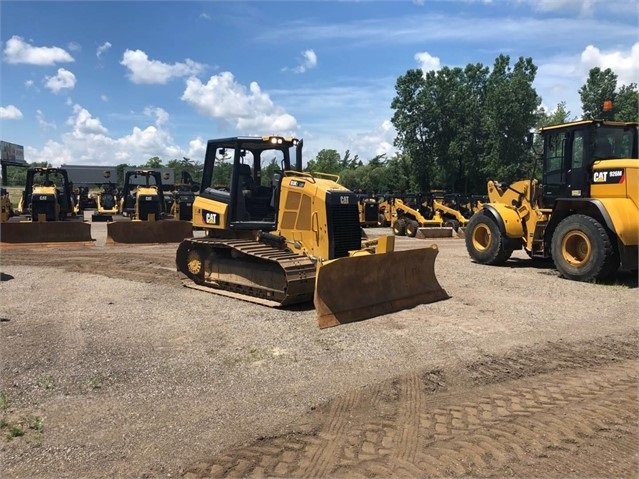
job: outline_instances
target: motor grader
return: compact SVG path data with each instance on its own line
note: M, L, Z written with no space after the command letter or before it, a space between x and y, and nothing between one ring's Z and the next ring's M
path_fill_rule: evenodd
M183 221L172 218L165 211L165 202L162 184L162 173L156 170L144 169L133 169L125 172L124 184L121 196L117 217L112 221L107 222L107 244L122 243L134 244L157 243L176 243L193 234L193 228L190 221Z
M482 209L472 216L466 228L466 246L471 259L480 264L503 265L515 250L524 249L531 258L551 258L562 277L577 281L594 282L611 278L619 269L636 271L638 262L639 222L639 181L638 124L603 120L584 120L542 128L540 132L543 142L543 167L541 183L536 179L520 180L508 185L488 180L488 203L483 204Z
M25 188L20 198L18 210L21 214L10 218L1 224L0 241L6 243L42 244L47 243L83 243L92 244L90 224L84 222L83 217L76 215L73 192L66 170L62 168L44 167L36 167L27 169Z
M176 252L176 268L184 277L185 286L275 307L281 307L313 301L321 328L364 319L448 298L435 277L434 264L438 250L436 245L400 252L394 251L394 236L362 242L357 195L339 184L339 177L335 175L301 172L303 140L276 136L234 137L207 141L201 189L193 204L193 226L206 232L206 236L183 239ZM213 172L216 164L232 158L227 190L212 188ZM281 166L270 182L261 176L261 164L270 164L275 158Z

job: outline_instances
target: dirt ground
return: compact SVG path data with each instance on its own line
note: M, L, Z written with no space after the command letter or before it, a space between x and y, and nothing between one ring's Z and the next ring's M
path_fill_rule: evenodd
M504 267L481 266L470 262L462 239L397 238L398 250L438 243L436 274L451 299L356 323L319 330L311 306L279 310L182 287L175 269L175 245L104 246L104 224L92 225L95 246L1 250L0 315L0 446L2 478L146 477L343 477L347 478L400 477L635 477L639 476L638 378L639 300L636 276L620 275L613 284L585 284L562 280L548 263L533 262L520 252Z

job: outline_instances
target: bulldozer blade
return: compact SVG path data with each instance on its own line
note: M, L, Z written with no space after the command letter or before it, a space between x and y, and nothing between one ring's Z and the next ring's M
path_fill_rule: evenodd
M91 224L79 221L60 221L40 222L18 221L12 222L0 223L0 242L4 244L19 245L17 244L76 243L88 243L93 244L94 239L91 236Z
M347 257L328 262L319 267L317 272L314 302L318 317L319 328L324 328L366 319L446 299L450 297L437 281L434 268L438 249L436 245L426 247L395 252Z
M161 220L159 221L116 221L107 223L107 233L106 244L113 244L117 243L130 244L176 243L180 242L185 238L193 236L193 227L191 222L178 220Z

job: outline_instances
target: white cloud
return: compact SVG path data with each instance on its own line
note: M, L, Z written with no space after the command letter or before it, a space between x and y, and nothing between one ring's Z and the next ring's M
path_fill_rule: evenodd
M199 18L207 20L211 20L211 16L208 14L204 12L199 15Z
M99 59L100 58L102 54L108 51L112 46L112 44L111 43L107 41L98 47L96 51L96 55Z
M73 58L68 52L61 48L57 47L35 47L26 42L21 37L13 35L6 43L4 51L4 58L7 63L16 64L49 65L54 65L57 63L74 62Z
M109 132L105 127L103 127L99 119L93 117L87 110L76 104L73 108L74 115L69 118L66 123L71 126L73 126L73 135L78 138L84 137L88 135L103 135Z
M557 56L540 63L534 85L543 100L543 107L549 110L553 110L559 102L564 101L572 116L580 117L582 112L581 107L581 100L577 90L587 81L589 72L592 67L609 68L618 76L617 87L631 83L639 83L639 66L636 59L639 58L639 41L627 50L619 50L603 52L594 45L589 45L580 53L568 55Z
M317 57L315 53L311 48L302 52L302 60L300 64L293 69L297 73L303 73L310 69L316 68L317 64Z
M9 105L5 107L0 107L0 119L7 120L15 120L22 119L23 115L21 111L14 105Z
M55 93L59 93L63 89L73 89L76 84L76 79L75 75L71 72L63 68L58 68L57 75L49 77L45 77L45 87L49 89Z
M419 63L419 66L425 74L429 71L441 69L441 63L439 58L431 55L425 51L423 52L419 52L414 55L415 60Z
M102 94L100 97L101 100L106 103L107 101L108 103L109 99L107 95Z
M396 135L396 131L390 120L384 120L379 126L372 131L358 134L351 136L349 143L353 146L349 148L352 154L357 154L358 151L363 152L375 152L369 157L365 156L361 158L364 161L369 160L373 156L386 154L387 158L390 157L398 151L393 145L394 139Z
M575 10L584 16L588 16L592 15L596 0L530 0L534 8L540 11L567 10Z
M156 60L150 60L145 52L138 50L133 51L127 49L124 53L120 64L129 69L129 78L133 83L140 84L165 84L173 78L196 75L204 69L204 65L200 64L187 58L184 63L167 64Z
M56 123L52 122L47 122L43 113L41 110L37 110L36 113L36 118L38 122L38 123L43 130L48 130L52 129L53 130L57 129Z
M186 88L181 99L189 104L202 114L222 121L246 134L262 134L269 133L292 134L297 128L297 120L281 107L274 104L267 93L262 92L257 82L252 82L249 87L249 91L242 85L236 82L232 73L227 71L211 77L205 85L196 77L189 78L186 83Z
M81 45L75 42L70 42L67 47L70 51L77 51L77 52L81 51L82 48Z
M168 123L169 118L169 114L163 109L158 107L148 107L144 109L144 114L147 116L153 117L156 119L155 124L158 126L160 126Z
M139 166L155 155L166 161L186 157L197 159L203 158L206 142L198 138L190 141L188 151L183 151L175 142L164 126L169 123L169 114L161 108L148 107L142 112L153 119L154 125L134 126L129 133L118 137L112 137L99 118L94 117L88 110L80 105L76 104L72 108L72 114L65 123L69 130L62 133L58 140L50 140L41 149L25 146L25 155L31 161L47 161L56 166L64 164L116 165L122 163ZM43 112L38 109L36 117L42 128L55 129L55 124L46 122Z
M639 83L639 41L631 47L630 52L616 51L603 52L598 48L592 45L588 45L581 54L581 64L587 72L594 67L599 67L604 70L610 68L618 77L618 85L627 85L631 83Z

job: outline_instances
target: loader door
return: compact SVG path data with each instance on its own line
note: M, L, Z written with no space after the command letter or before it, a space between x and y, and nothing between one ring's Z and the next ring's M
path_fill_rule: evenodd
M587 165L587 144L584 130L575 130L571 136L567 176L567 181L566 196L573 197L589 197L589 183L588 179L589 175Z

